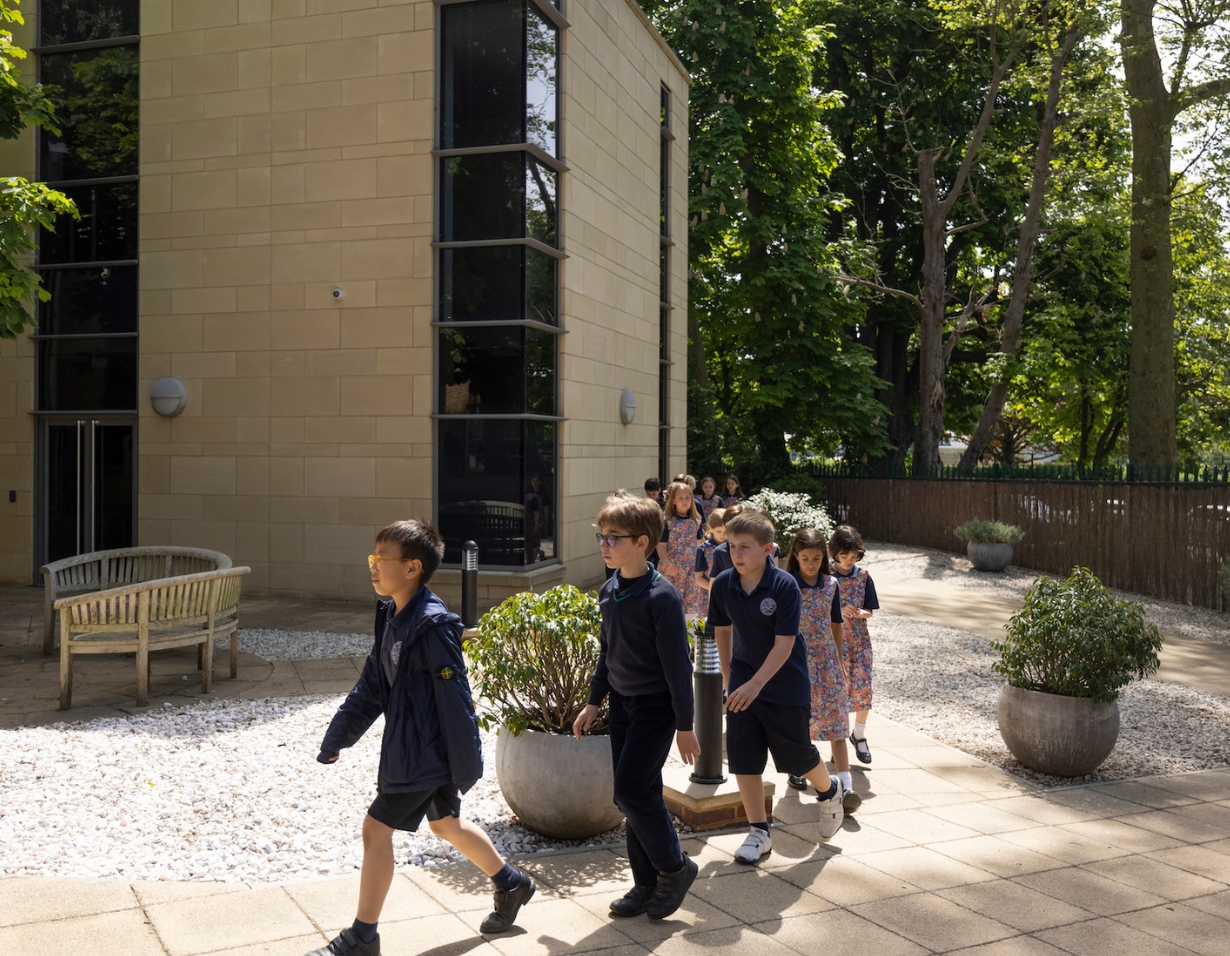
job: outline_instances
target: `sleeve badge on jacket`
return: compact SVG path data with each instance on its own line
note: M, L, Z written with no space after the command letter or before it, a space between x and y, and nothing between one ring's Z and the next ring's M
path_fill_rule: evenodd
M455 676L456 672L453 668L445 665L437 674L437 676L444 680L450 680Z

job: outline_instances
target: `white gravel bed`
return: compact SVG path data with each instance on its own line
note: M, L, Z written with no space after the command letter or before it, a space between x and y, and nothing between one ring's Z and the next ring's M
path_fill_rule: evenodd
M356 633L340 634L316 631L291 631L271 629L256 629L240 628L239 635L240 649L267 660L295 660L324 659L342 657L366 657L373 645L373 635ZM217 641L216 648L229 649L230 637Z
M964 555L924 548L869 541L863 565L874 575L877 568L901 577L939 581L949 585L1021 598L1040 576L1039 572L1012 566L999 573L978 572ZM1118 597L1141 603L1147 619L1156 624L1164 634L1230 644L1230 615L1204 608L1159 600L1151 597L1116 591Z
M1049 786L1229 767L1230 763L1230 698L1198 691L1171 682L1149 679L1132 683L1119 693L1121 728L1116 747L1104 764L1093 774L1083 778L1059 778L1036 773L1020 765L1008 751L999 734L996 717L997 696L1004 679L991 669L998 657L987 638L961 630L880 611L869 624L874 652L874 711L1026 779Z
M332 766L315 761L323 734L342 697L318 696L219 702L130 717L0 731L0 876L22 875L243 883L279 883L353 873L362 860L361 823L375 792L382 719ZM463 797L463 815L483 827L505 855L623 842L623 826L586 841L555 841L521 828L496 786L494 767L494 734L484 734L486 776ZM417 834L397 832L394 844L397 863L430 866L462 859L450 845L433 837L425 822Z

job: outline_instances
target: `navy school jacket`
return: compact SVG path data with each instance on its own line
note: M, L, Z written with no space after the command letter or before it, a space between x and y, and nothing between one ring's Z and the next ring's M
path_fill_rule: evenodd
M410 624L391 688L384 678L380 662L386 622L393 611L393 601L378 602L375 621L375 642L356 685L340 706L327 731L321 749L325 755L354 745L382 712L385 718L377 784L381 793L414 792L452 784L465 793L483 774L482 746L461 643L463 628L459 617L449 612L442 600L429 590Z

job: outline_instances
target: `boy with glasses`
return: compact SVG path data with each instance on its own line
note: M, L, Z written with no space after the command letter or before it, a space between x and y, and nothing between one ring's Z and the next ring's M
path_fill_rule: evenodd
M599 598L602 616L599 657L590 687L589 701L574 722L573 733L578 738L592 727L604 698L609 695L609 729L614 769L614 802L625 815L628 855L634 879L633 889L609 905L613 917L632 917L645 913L652 919L662 919L677 911L698 873L697 864L682 853L672 819L662 797L662 769L674 739L685 763L693 764L700 750L693 728L692 674L682 599L671 583L649 565L647 558L662 537L663 512L651 498L639 498L622 490L609 498L597 518L597 538L605 564L616 572L601 588Z
M748 508L726 522L727 544L733 566L712 580L708 624L714 627L721 669L727 690L726 748L729 771L736 777L750 833L734 855L738 862L752 865L771 852L772 842L765 806L763 774L770 752L778 772L806 778L816 789L821 806L820 833L826 840L839 830L844 815L840 782L830 775L810 737L810 681L805 646L801 633L801 593L793 576L777 567L773 560L774 526L765 513Z
M521 906L535 894L534 880L506 863L483 830L460 818L461 797L483 774L482 747L461 645L462 623L426 585L442 560L445 543L430 522L409 520L390 524L377 535L375 552L367 558L375 592L390 599L377 604L374 645L357 684L343 702L328 728L317 760L334 764L341 750L357 742L381 713L385 715L376 796L363 823L364 849L357 914L353 925L307 956L380 956L377 922L394 874L392 837L395 830L416 831L425 816L434 835L448 842L489 876L495 886L495 907L479 927L485 935L509 930Z

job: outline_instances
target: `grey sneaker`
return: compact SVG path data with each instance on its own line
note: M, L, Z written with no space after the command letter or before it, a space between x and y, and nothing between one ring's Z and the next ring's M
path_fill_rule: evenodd
M362 943L354 933L352 928L348 927L326 945L310 952L305 956L380 956L381 951L379 935L371 944Z
M830 775L832 796L827 798L822 795L817 797L821 810L821 816L819 822L820 831L823 838L827 840L837 833L841 827L844 816L842 787L838 778Z
M770 855L772 851L772 839L770 833L755 826L750 826L748 835L743 843L734 853L734 857L737 862L749 865L756 864L762 857Z

